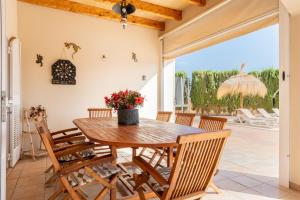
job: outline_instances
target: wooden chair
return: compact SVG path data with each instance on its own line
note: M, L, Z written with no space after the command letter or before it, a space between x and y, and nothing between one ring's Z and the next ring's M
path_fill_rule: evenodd
M46 134L52 149L57 154L59 162L62 164L66 164L74 162L76 162L79 157L76 152L75 152L61 153L66 150L71 149L77 147L81 147L85 148L86 147L95 148L93 143L87 142L85 141L86 137L81 134L83 133L79 132L78 133L78 128L67 128L69 129L65 129L53 132L48 131ZM40 117L35 119L35 123L43 123L45 127L49 130L48 127L47 120L46 118L42 118ZM48 185L54 182L57 178L57 177L54 173L46 182L45 184ZM85 151L81 154L80 158L85 157L89 157L92 153L92 151L88 150L90 151ZM47 173L54 169L54 165L52 165L45 170L45 173Z
M89 118L111 118L112 116L112 109L106 108L89 108L87 109L89 113ZM111 150L109 146L105 145L101 145L99 144L95 150L98 153L96 154L103 155L110 154L111 152Z
M194 121L195 115L196 114L190 113L176 113L176 117L175 122L176 124L188 126L192 126ZM161 166L161 162L168 156L166 147L165 149L161 149L160 151L156 151L156 154L160 155L160 157L157 162L156 161L155 167ZM174 152L176 152L176 149L174 149Z
M199 124L199 128L204 130L206 131L210 131L210 132L214 131L218 131L223 130L224 127L227 121L227 119L226 118L216 117L205 116L201 116L201 119ZM221 192L221 191L214 183L212 179L209 185L216 193L220 194ZM217 171L216 172L217 174Z
M82 186L95 182L99 183L104 187L98 194L96 198L97 200L104 199L105 195L110 191L111 199L116 199L116 183L118 174L120 170L115 166L110 163L115 159L112 155L106 155L101 157L97 157L95 153L87 158L83 158L82 154L86 150L90 150L93 146L92 144L88 145L79 144L79 145L58 152L53 149L53 142L50 136L51 135L44 121L40 121L36 123L36 127L39 133L47 151L50 159L53 165L56 176L58 177L61 183L62 188L57 191L51 195L50 199L56 199L60 193L67 191L72 200L78 200L85 199L86 195L81 189ZM72 164L64 165L63 166L59 160L59 156L68 155L71 154L77 157L77 161Z
M216 117L205 116L201 116L201 119L199 124L199 128L204 130L207 131L218 131L223 129L227 121L227 119L226 118Z
M230 130L222 130L222 131L180 136L177 138L178 148L178 152L176 156L174 166L171 168L163 167L156 169L154 168L141 157L138 156L134 158L134 163L144 171L139 175L135 174L134 179L136 184L135 188L138 192L140 199L145 199L143 188L143 184L146 183L155 193L159 198L165 200L174 199L178 200L185 199L199 199L203 197L208 186L212 178L216 171L220 158L222 152L227 139L230 135Z
M165 122L169 122L172 114L172 112L170 112L158 111L157 113L156 120L159 121ZM154 152L152 156L146 155L145 154L145 150L146 152L147 148L142 148L141 152L140 152L139 156L143 156L145 158L149 159L149 163L151 164L154 160L156 157L157 156L160 154L160 150L154 149Z
M88 108L89 116L89 118L99 118L108 117L112 117L112 109L104 108Z
M194 121L195 115L196 114L190 113L176 113L176 117L175 122L177 124L188 126L192 126Z
M172 112L158 111L157 113L156 120L164 122L169 122L172 115Z

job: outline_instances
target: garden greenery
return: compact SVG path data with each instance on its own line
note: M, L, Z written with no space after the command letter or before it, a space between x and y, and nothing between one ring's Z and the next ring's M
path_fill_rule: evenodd
M238 70L233 70L231 71L194 71L192 74L191 88L191 92L190 96L192 104L192 108L198 112L201 112L230 113L239 107L240 104L238 96L227 96L217 100L217 91L220 85L231 76L238 74ZM268 90L267 94L264 98L256 96L252 97L244 97L244 107L253 109L260 108L264 108L270 111L274 107L278 107L279 98L277 93L275 101L275 106L273 106L273 98L274 93L278 90L279 86L279 73L278 69L270 68L262 71L256 71L249 73L260 79L266 86ZM184 73L180 72L181 73L176 73L176 76L181 75L182 77Z

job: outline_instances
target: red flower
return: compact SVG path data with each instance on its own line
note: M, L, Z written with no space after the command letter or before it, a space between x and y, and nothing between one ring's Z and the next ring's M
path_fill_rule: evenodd
M143 104L144 100L144 98L142 97L139 97L135 98L135 103L139 105Z
M110 97L105 96L104 98L107 106L116 110L121 109L134 109L134 108L142 106L144 102L144 97L142 97L140 93L136 91L128 90L124 90L126 91L120 91L112 93Z
M128 108L129 109L133 109L135 107L133 105L129 105Z

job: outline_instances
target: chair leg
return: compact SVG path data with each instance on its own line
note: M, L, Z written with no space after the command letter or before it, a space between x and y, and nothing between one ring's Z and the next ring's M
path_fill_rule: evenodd
M222 193L221 189L216 186L213 181L211 183L210 181L209 187L210 187L218 194L222 194Z
M141 153L140 151L139 156L143 155L146 150L146 148L142 148Z
M139 187L137 190L140 200L146 200L144 192L142 188L143 187Z
M116 188L114 188L110 190L110 200L116 200Z
M50 200L55 200L62 192L62 190L59 190L55 192L47 199Z
M166 151L164 150L166 149L163 149L162 154L161 154L159 159L156 164L154 168L156 168L161 165L162 160L165 158Z
M57 180L57 176L55 174L53 175L46 181L45 185L49 185L53 183Z
M52 165L46 169L44 173L48 173L49 172L53 169L53 165Z
M32 134L30 133L29 135L30 139L30 143L31 147L32 155L33 160L35 161L35 151L33 141Z
M60 177L61 182L64 188L66 189L73 200L81 200L79 196L75 191L70 185L66 177Z
M95 199L96 200L102 200L108 192L109 190L109 188L105 187L97 196Z

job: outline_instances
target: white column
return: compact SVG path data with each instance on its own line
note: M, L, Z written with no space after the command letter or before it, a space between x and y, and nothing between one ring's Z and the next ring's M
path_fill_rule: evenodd
M279 85L279 97L280 119L279 152L279 182L281 186L289 187L290 175L290 114L290 80L289 76L290 72L290 17L288 12L281 2L280 3L279 23L280 31L280 73L279 80L280 78ZM285 80L283 80L283 73L285 73Z
M175 110L174 106L175 90L175 59L173 60L166 61L164 62L163 73L163 110L166 111L173 111Z

